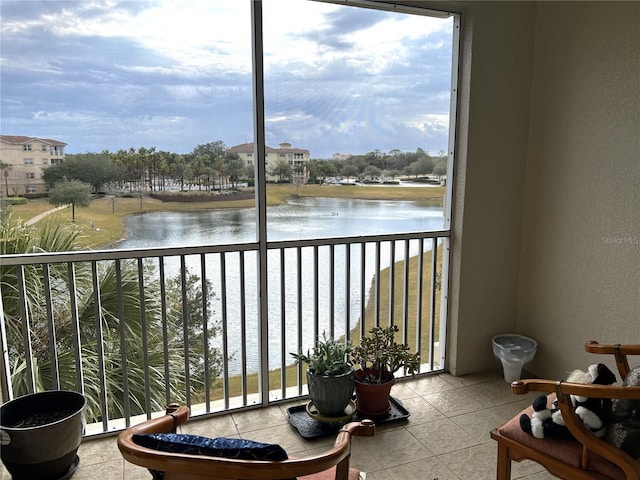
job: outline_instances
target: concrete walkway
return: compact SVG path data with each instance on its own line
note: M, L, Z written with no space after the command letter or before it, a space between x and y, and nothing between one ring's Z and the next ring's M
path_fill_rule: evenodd
M30 226L36 223L45 217L55 212L66 208L70 206L68 205L63 205L65 206L60 206L50 210L44 212L36 216L25 222L26 226Z

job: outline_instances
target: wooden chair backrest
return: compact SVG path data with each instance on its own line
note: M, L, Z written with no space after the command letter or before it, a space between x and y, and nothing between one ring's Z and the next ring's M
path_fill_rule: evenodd
M369 420L349 423L343 426L338 433L333 447L322 453L302 458L292 458L282 461L266 461L233 459L205 456L162 452L137 445L132 438L135 434L163 433L176 432L176 427L186 422L189 417L189 409L185 406L171 405L167 409L167 415L153 419L127 429L120 433L117 443L123 457L131 463L153 470L164 472L164 480L267 480L288 479L325 471L335 466L335 480L347 480L349 472L350 444L352 436L373 436L375 429L374 421Z

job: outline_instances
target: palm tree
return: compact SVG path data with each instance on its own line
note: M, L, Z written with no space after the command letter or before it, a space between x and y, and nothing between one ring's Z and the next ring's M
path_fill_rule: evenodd
M53 372L49 344L49 325L42 266L24 266L24 275L36 387L38 391L58 388L53 375L59 376L59 389L83 391L87 400L87 420L100 421L104 408L110 418L121 418L129 407L131 415L147 412L147 402L153 411L163 410L168 399L185 402L185 362L179 283L176 279L167 282L166 318L169 326L163 329L160 287L150 265L144 265L144 295L141 299L137 263L132 260L97 262L96 275L99 287L102 337L97 334L92 271L90 264L74 263L74 279L70 278L69 269L64 265L51 265L49 272L51 291L51 306L55 327L58 369ZM9 214L0 227L0 254L30 253L74 250L78 230L47 221L37 232ZM22 333L17 271L15 267L0 265L0 283L11 366L11 378L14 395L19 396L29 392L28 366ZM203 328L202 315L194 309L184 321L188 324L190 344L189 358L193 393L202 394L205 383L204 372L201 368ZM188 275L187 298L192 305L202 305L202 291L211 291L209 285L198 287L198 276ZM76 352L74 341L74 313L70 307L70 284L76 288L78 334L80 341L80 352ZM212 366L207 384L211 385L220 370L221 356L214 347L207 352ZM106 384L106 405L102 404L102 378ZM208 321L210 337L217 333L217 327ZM165 377L165 344L170 378ZM80 354L82 360L80 373L74 359ZM100 348L104 361L100 362Z
M4 162L0 160L0 168L3 172L5 184L5 193L7 197L9 196L8 183L8 177L10 172L13 168L13 165Z

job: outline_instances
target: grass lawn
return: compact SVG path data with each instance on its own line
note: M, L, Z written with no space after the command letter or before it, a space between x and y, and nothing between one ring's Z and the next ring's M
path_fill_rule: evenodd
M214 195L211 202L165 202L148 197L138 198L128 198L118 197L114 204L106 197L93 199L88 208L75 208L75 222L72 222L72 214L71 207L65 208L46 217L73 225L82 231L80 240L82 247L88 249L107 248L125 236L122 218L128 215L157 211L186 211L253 207L255 203L253 199L247 200L217 200ZM276 205L285 202L287 198L296 196L315 197L350 198L384 200L442 201L445 191L445 187L349 186L327 185L306 185L298 187L290 184L280 185L269 184L267 188L267 205ZM24 205L11 206L13 213L26 221L55 207L45 199L35 199Z

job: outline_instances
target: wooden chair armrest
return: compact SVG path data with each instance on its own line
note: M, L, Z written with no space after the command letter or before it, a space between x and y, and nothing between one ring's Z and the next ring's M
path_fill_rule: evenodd
M167 433L172 431L174 423L173 413L180 424L188 419L188 407L182 406L169 413L165 416L145 422L143 426L134 426L120 433L118 440L118 446L124 458L131 463L151 469L167 472L187 472L195 477L221 478L244 478L257 480L267 478L288 478L302 476L325 470L337 465L350 455L350 444L352 436L374 436L375 424L370 420L349 423L343 426L339 432L333 447L329 450L316 455L300 458L291 458L281 461L242 460L226 458L162 452L137 445L132 438L135 433Z
M626 377L630 370L627 355L640 355L640 344L630 344L624 345L620 344L610 345L602 345L595 341L590 341L585 344L585 350L590 353L597 354L605 354L614 355L618 370L622 380Z
M520 394L536 391L547 393L556 393L559 408L566 426L577 441L583 445L583 466L588 462L588 452L593 452L609 460L622 468L628 476L626 478L637 478L629 475L629 471L637 476L640 472L640 464L634 459L623 451L611 445L604 440L595 436L584 424L575 412L575 408L570 396L575 395L593 398L624 399L640 399L640 387L607 386L537 379L522 379L511 384L513 393Z
M524 394L535 391L568 395L575 395L596 398L612 399L616 398L625 399L640 399L640 387L609 386L568 382L542 379L522 379L512 383L511 386L513 394Z

